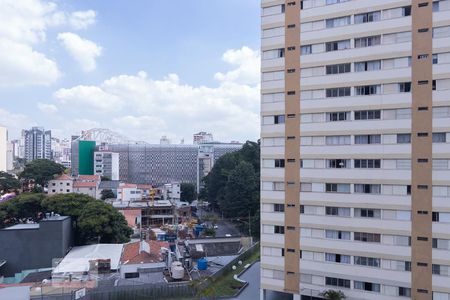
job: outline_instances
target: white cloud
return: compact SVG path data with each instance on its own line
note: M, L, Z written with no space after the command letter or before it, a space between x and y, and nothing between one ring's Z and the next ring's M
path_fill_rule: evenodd
M95 70L96 66L96 59L100 56L102 52L102 48L95 43L89 40L82 38L76 34L68 32L58 34L58 39L71 56L79 63L83 71L88 72Z
M0 126L4 126L7 128L10 139L14 138L19 136L22 129L28 127L34 126L37 124L31 120L28 116L21 114L16 114L8 111L4 109L0 108Z
M61 73L54 59L47 56L43 50L37 50L37 46L46 45L48 29L58 26L69 26L75 29L84 29L95 23L96 12L92 10L69 12L59 9L56 3L45 0L0 0L0 86L46 85L52 84L61 77ZM82 61L87 69L95 68L95 57L99 50L98 46L93 47L89 44L90 49L86 50L90 55Z
M174 141L184 138L189 142L194 132L202 130L210 131L214 134L216 139L226 141L235 140L256 139L259 135L259 56L257 52L245 47L239 50L230 50L225 53L224 60L236 67L221 78L217 87L195 86L183 84L177 74L170 74L161 80L151 79L143 70L136 75L120 75L109 78L99 85L95 86L77 86L56 91L54 95L61 103L76 103L85 110L91 108L111 112L112 121L102 124L129 136L134 139L156 142L161 135L171 136ZM257 74L255 79L253 74Z
M88 108L96 109L98 113L114 111L121 110L123 103L117 96L109 94L100 88L95 86L86 86L80 85L69 89L65 89L63 88L58 90L54 93L54 97L59 100L60 103L69 105L73 109L77 108L72 104L76 103L78 108L79 107L84 110Z
M43 54L32 49L32 47L24 43L21 43L6 39L0 37L0 86L11 86L34 85L47 85L57 80L61 74L55 62L48 58Z
M260 59L259 52L244 46L240 49L235 50L231 49L225 52L222 57L222 60L230 64L238 67L238 68L228 72L224 73L219 72L215 74L215 79L222 81L234 82L238 82L242 84L258 84L260 80Z
M72 13L71 14L69 18L69 23L73 28L77 30L81 29L85 29L96 22L96 12L92 10L88 10L86 11L76 11Z
M56 105L52 104L43 103L39 102L37 105L38 109L42 112L44 113L51 114L58 112L58 109Z

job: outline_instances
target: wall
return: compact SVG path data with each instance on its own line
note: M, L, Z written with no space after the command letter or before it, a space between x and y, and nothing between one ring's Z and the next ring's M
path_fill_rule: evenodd
M0 230L0 251L2 258L7 261L5 266L2 269L2 275L6 277L14 276L14 274L23 270L51 267L53 259L64 257L72 243L71 220L68 216L62 220L49 220L41 221L39 229L28 229L10 230L6 229Z

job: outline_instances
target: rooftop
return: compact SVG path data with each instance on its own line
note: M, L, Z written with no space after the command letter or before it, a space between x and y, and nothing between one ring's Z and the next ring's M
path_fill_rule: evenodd
M88 187L93 188L97 187L97 183L95 182L85 182L75 181L73 184L73 188L79 188Z
M79 175L77 179L79 181L100 181L101 179L102 178L98 175Z
M158 263L163 262L163 257L161 254L161 248L169 248L169 244L168 242L149 240L151 241L141 241L149 246L140 253L140 241L124 245L124 249L121 260L122 264L130 264L153 263ZM149 249L149 252L145 251Z
M70 176L66 174L62 174L52 180L72 180L74 179Z
M3 230L20 230L39 229L39 224L37 223L34 223L30 224L18 224L2 229Z

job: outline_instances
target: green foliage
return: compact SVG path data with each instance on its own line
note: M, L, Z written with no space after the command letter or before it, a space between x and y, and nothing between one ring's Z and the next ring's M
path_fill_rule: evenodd
M208 201L213 208L217 208L223 213L226 218L240 218L250 222L253 237L259 237L259 209L260 187L260 147L259 143L247 141L239 151L226 154L216 161L212 170L204 179L205 187L200 193L199 198ZM245 224L241 222L240 224L243 229ZM245 227L248 228L248 222ZM248 219L250 213L250 221Z
M191 183L181 183L180 190L181 188L181 196L180 194L181 201L186 201L190 203L197 198L196 185Z
M104 200L112 198L116 198L116 196L112 190L110 189L106 189L101 191L101 199Z
M29 219L36 221L38 221L40 217L39 216L42 211L41 203L45 196L42 194L28 193L24 193L10 200L0 204L0 227L7 225L12 225L18 223L22 220Z
M122 214L110 205L104 202L82 194L63 194L47 197L40 193L25 193L0 205L0 227L17 223L21 220L30 218L37 222L46 212L53 212L62 215L71 217L73 222L75 233L75 244L82 245L92 242L97 242L99 236L102 243L119 243L128 242L132 231L128 226L126 221Z
M98 241L102 243L122 243L129 242L132 231L128 226L126 221L123 215L110 205L98 200L93 200L87 203L82 212L79 218L78 223L80 233L80 238L83 243L96 242Z
M2 191L5 192L20 189L21 185L19 180L17 179L12 175L8 173L4 172L0 172L0 195Z
M38 159L26 164L24 171L18 176L22 179L29 180L34 180L38 184L42 186L47 185L48 181L52 179L55 175L59 175L64 173L65 167L50 160L42 159Z
M216 230L213 228L207 228L203 230L202 234L205 236L210 236L215 237L216 235Z
M110 177L106 176L101 176L101 181L111 181Z
M346 298L345 294L341 291L337 291L333 290L330 289L330 290L323 291L320 295L321 296L328 300L339 300L346 299Z

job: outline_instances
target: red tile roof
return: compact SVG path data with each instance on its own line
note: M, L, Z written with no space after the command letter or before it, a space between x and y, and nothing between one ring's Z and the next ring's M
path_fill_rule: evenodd
M152 189L153 187L152 185L142 184L137 184L137 188L140 189Z
M86 182L78 181L74 181L73 186L73 188L77 188L90 187L94 188L97 187L97 182Z
M62 174L52 180L72 180L74 179L70 176L66 174Z
M140 242L129 243L124 246L124 249L122 254L121 261L124 264L129 264L152 263L158 263L163 261L163 257L160 251L162 247L169 248L169 242L157 241L152 240L150 241L146 241L150 247L150 253L144 252L139 253L140 246Z
M77 179L79 181L100 181L101 179L100 175L79 175Z
M120 188L137 188L137 185L136 184L122 183L124 184L120 184L119 187Z

